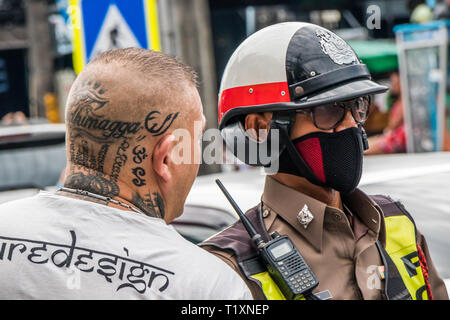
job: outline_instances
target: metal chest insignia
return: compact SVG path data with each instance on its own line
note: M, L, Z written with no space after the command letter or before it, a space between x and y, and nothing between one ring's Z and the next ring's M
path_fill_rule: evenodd
M343 40L334 34L320 29L316 31L316 35L320 38L320 42L321 46L323 52L331 58L335 63L340 65L345 64L350 64L357 61L357 57L349 45Z
M304 226L305 230L314 218L307 205L305 204L301 211L298 213L297 218L300 224Z

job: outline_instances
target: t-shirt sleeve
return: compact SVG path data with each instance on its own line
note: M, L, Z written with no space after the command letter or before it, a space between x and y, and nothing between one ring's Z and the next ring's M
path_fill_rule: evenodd
M263 300L266 298L262 294L260 289L255 283L250 281L241 273L238 265L234 255L232 255L225 251L219 250L215 247L206 245L207 246L201 246L201 248L216 256L230 267L242 280L246 285L246 287L251 291L250 299L257 300Z
M214 296L216 296L211 298L216 300L218 296L220 299L229 300L253 300L252 295L244 280L240 276L240 274L235 271L233 263L228 259L224 257L219 257L214 255L213 257L221 267L221 273L217 275L217 282L220 286L214 289Z

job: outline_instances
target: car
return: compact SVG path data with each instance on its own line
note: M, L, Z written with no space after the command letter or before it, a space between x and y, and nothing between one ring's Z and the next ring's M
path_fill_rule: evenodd
M416 224L421 233L425 235L432 259L441 277L445 279L446 285L450 297L450 257L448 249L450 241L450 152L436 153L398 154L370 156L365 156L363 174L359 187L368 194L381 194L388 195L395 200L400 200L415 219ZM238 217L230 204L215 183L215 179L220 179L243 212L259 203L264 186L265 176L263 171L259 168L249 168L248 170L202 176L197 178L187 199L184 214L174 221L174 226L185 237L196 243L200 242L220 231L227 226L227 221L232 221L231 217L236 221ZM211 221L207 228L203 228L202 233L197 229L205 219L202 215L196 216L195 206L201 207L203 211L209 210ZM213 231L212 225L217 229Z
M65 132L65 124L38 123L16 126L0 126L0 203L16 199L35 194L38 190L56 185L62 171L66 165Z

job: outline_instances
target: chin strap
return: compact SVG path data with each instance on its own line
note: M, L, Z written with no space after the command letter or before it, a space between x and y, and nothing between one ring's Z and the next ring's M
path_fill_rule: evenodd
M276 129L280 131L282 135L282 139L279 139L280 144L279 151L279 156L283 152L287 145L287 141L290 141L290 134L293 125L295 121L295 112L273 112L272 119L270 126L271 130Z
M358 124L358 127L361 132L363 147L364 151L369 149L369 147L368 138L365 130L361 124Z
M320 185L324 184L318 180L304 160L300 155L293 144L290 137L290 133L293 125L295 121L295 111L291 112L274 112L272 118L271 125L271 129L278 129L280 133L280 140L279 156L277 161L281 161L282 154L285 150L288 152L288 156L290 160L289 166L292 166L296 168L283 168L285 169L278 172L282 172L304 177L313 183Z

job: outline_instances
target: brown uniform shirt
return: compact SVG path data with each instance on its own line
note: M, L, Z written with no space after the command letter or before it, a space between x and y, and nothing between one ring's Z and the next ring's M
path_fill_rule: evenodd
M262 199L263 221L268 232L278 231L281 235L285 234L289 236L303 256L320 282L319 286L314 289L314 294L328 289L334 299L386 299L384 292L384 281L378 275L375 267L383 265L381 258L375 243L378 239L385 247L385 226L381 211L377 204L361 191L357 190L342 200L351 213L347 215L341 210L327 205L303 194L280 183L271 177L267 177ZM431 289L434 299L448 299L447 293L444 282L439 276L432 262L424 237L418 231L418 243L423 249L428 265L429 278ZM255 299L264 299L261 289L253 282L246 279L241 273L234 255L231 251L220 250L211 246L203 247L223 260L242 276L249 287ZM297 221L297 215L306 203L314 218L306 228Z

